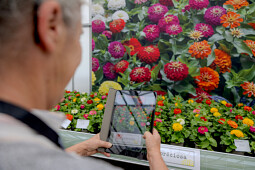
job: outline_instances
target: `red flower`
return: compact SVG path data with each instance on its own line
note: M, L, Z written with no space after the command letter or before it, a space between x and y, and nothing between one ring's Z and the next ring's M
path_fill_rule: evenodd
M142 67L137 67L133 69L130 74L131 81L138 82L138 83L143 82L149 82L151 78L151 73L149 69L150 68Z
M200 117L201 120L206 121L208 120L204 117Z
M164 104L162 100L160 102L159 100L157 104L160 106L164 106Z
M228 103L227 102L226 107L232 107L232 104Z
M167 93L168 92L162 91L154 91L158 94L157 95L165 96Z
M113 33L118 33L122 31L124 29L125 25L125 21L122 19L119 19L115 20L111 22L110 21L109 28L110 26L110 31Z
M143 62L147 63L148 64L154 63L155 62L159 59L160 55L160 52L158 48L154 46L150 45L152 46L143 47L139 48L138 58Z
M164 67L164 72L169 80L178 81L185 79L188 75L189 74L187 65L180 62L169 62L171 63L167 63Z
M159 0L159 3L166 6L173 6L173 4L172 0ZM177 0L177 1L178 1L179 0Z
M243 120L243 117L240 115L236 115L235 118L238 122L239 118L241 120Z
M136 54L137 53L138 53L140 47L142 47L141 43L135 38L131 38L129 41L125 41L123 44L124 46L128 46L130 49L130 53L132 56ZM124 48L124 49L126 53L126 48Z
M88 99L87 104L92 104L93 102L93 100L89 100Z
M211 100L206 100L206 104L210 105L211 104Z
M157 124L156 120L155 122L154 120L154 126L158 125Z
M196 93L197 95L196 96L192 96L192 98L197 98L196 102L199 103L200 103L205 99L210 99L210 97L209 93L208 93L204 91L200 88L196 88Z
M70 120L71 122L73 118L73 115L69 114L66 114L66 119Z
M221 124L224 124L225 120L226 119L221 118L221 120L220 118L218 122Z
M252 94L255 98L255 84L252 82L246 82L243 84L241 84L241 87L246 91L243 92L243 96L244 95L248 94L248 97L252 97Z
M80 94L76 94L76 97L80 97Z
M66 91L66 93L71 93L71 91Z
M251 111L252 109L252 108L248 106L244 106L244 110L247 111Z
M115 69L116 73L124 73L129 66L129 62L125 60L123 60L119 62L115 65Z
M94 94L91 94L90 97L93 98L94 98Z
M155 112L155 116L156 114L157 116L161 114L160 112Z
M174 114L178 114L182 113L182 110L178 108L177 108L175 109L174 110Z

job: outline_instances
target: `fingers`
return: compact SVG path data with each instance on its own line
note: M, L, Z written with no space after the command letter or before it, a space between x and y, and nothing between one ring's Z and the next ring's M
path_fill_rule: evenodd
M111 143L100 140L99 139L97 143L98 147L97 145L98 149L100 147L107 148L111 148L112 146L112 144Z
M153 129L153 135L159 135L158 131L154 128Z
M110 157L111 156L110 153L102 152L97 152L104 155L107 157Z

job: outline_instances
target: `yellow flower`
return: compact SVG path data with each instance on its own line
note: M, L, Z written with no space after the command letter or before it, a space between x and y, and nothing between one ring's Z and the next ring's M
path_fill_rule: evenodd
M249 126L253 126L254 125L254 121L248 118L244 118L243 120L243 124L245 124Z
M190 104L195 102L191 99L189 100L188 101L189 105Z
M92 70L92 85L95 85L96 77L94 72Z
M76 102L78 100L75 98L74 97L73 102Z
M130 121L129 123L132 127L135 123L134 121Z
M99 103L100 99L99 98L95 98L94 101L98 103Z
M100 105L97 105L98 110L103 110L104 109L104 105L102 104L98 104Z
M232 135L234 135L239 138L242 137L244 137L244 135L242 131L238 130L233 130L229 133Z
M162 96L162 99L165 100L165 96Z
M210 111L211 113L218 112L218 109L216 108L211 108Z
M196 114L195 117L198 117L199 115L200 114Z
M184 128L183 127L180 123L174 123L172 126L173 130L176 131L180 131Z
M240 103L239 102L238 107L241 107L245 104L241 103Z
M178 103L175 103L176 108L178 105Z
M102 95L106 95L106 93L108 93L110 88L112 88L118 90L122 90L122 88L120 84L116 82L112 81L106 81L102 83L99 88L99 93Z
M224 100L220 102L224 105L225 105L228 103Z
M216 117L218 117L222 115L218 112L214 112L213 115Z

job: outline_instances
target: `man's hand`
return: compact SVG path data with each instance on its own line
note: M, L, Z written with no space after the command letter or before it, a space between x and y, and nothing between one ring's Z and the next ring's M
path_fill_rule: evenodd
M110 157L110 154L108 153L102 152L98 152L97 149L101 147L105 148L109 148L113 145L111 143L100 140L99 134L96 135L88 140L85 141L70 147L65 150L68 152L74 152L78 154L78 155L85 156L90 156L94 154L99 153L103 154L108 157Z

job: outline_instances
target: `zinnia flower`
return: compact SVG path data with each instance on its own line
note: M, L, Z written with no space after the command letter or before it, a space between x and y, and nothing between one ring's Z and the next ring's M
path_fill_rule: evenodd
M204 18L206 22L207 23L214 26L221 25L221 19L220 19L222 15L226 14L226 9L222 8L224 7L217 6L213 6L213 7L208 8L205 13Z
M213 115L213 116L218 117L222 115L218 112L214 112Z
M215 70L217 66L221 69L220 70L221 73L230 72L231 66L232 68L231 56L227 53L221 50L217 49L214 50L215 54L215 59L211 65L210 64L210 68L214 69Z
M151 77L151 73L149 69L150 68L142 67L137 67L135 68L131 71L130 76L131 81L138 82L136 83L146 82L150 81Z
M200 24L196 24L195 29L196 30L201 32L203 36L207 38L208 37L212 36L214 33L213 27L211 25L203 23L198 23Z
M241 87L246 91L243 92L243 96L244 95L248 94L248 97L251 97L253 95L255 98L255 84L252 82L246 82L243 84L241 84Z
M96 77L94 72L92 70L92 85L95 85Z
M208 128L204 126L200 126L198 129L198 132L201 134L205 134L205 132L208 132Z
M177 108L175 109L174 110L174 114L181 114L182 112L182 110L178 108Z
M244 137L244 135L242 131L238 130L233 130L229 133L232 135L234 135L239 138L242 137Z
M103 5L97 4L93 4L92 7L92 16L100 15L104 15L105 10L104 9L102 6Z
M72 114L77 114L78 112L78 110L76 109L74 109L72 110L71 111Z
M105 95L108 94L110 88L112 88L116 90L122 90L122 88L120 84L116 82L112 81L106 81L104 82L100 85L99 90L98 90L101 95Z
M255 23L249 23L247 24L253 27L254 30L255 28Z
M85 114L83 115L85 119L88 119L89 115L90 114Z
M155 62L159 59L160 55L160 52L158 48L151 45L152 46L143 47L139 48L138 58L143 62L146 62L144 63L150 64Z
M109 53L113 56L111 57L117 58L115 59L121 58L123 57L125 53L124 51L124 47L120 42L116 41L112 42L111 42L108 48Z
M88 113L91 115L96 115L98 113L94 110L92 110Z
M185 79L188 75L189 74L187 65L180 62L175 61L177 62L173 62L167 63L164 67L164 73L166 74L167 78L173 81L179 81Z
M143 46L141 44L136 38L132 38L128 41L125 41L123 44L124 46L128 46L130 49L130 55L132 56L139 52L139 48ZM125 51L126 53L126 48L124 49Z
M254 56L255 56L255 41L249 40L245 40L244 43L246 43L247 46L251 49Z
M173 130L176 131L180 131L184 128L183 127L180 123L174 123L172 126Z
M147 0L135 0L135 4L141 4L147 2Z
M107 63L103 66L103 70L104 74L107 79L111 79L111 80L115 79L117 75L116 76L115 68L114 64L113 64L109 62Z
M109 0L108 3L108 9L111 10L116 10L121 9L125 7L126 7L126 0Z
M205 35L201 34L203 33L197 30L194 31L192 31L189 33L189 37L194 40L198 41Z
M211 53L211 48L207 41L206 40L199 42L195 42L194 44L190 46L189 50L189 54L190 53L192 57L200 58L203 59L208 57Z
M92 40L92 51L94 51L95 46L95 42L93 38Z
M168 15L164 17L159 20L158 25L159 27L161 32L166 32L166 26L169 25L175 24L179 24L179 20L177 16L172 15Z
M241 32L241 29L237 28L232 28L234 29L230 29L232 36L235 37L239 38L243 36L245 34Z
M105 32L104 30L102 34L104 35L109 39L113 38L112 37L112 33L113 32L109 31L106 30Z
M184 8L183 10L182 8L182 12L190 11L191 6L190 5L186 5Z
M243 120L243 117L240 115L236 115L235 118L238 122L239 118L241 120Z
M155 4L150 7L149 6L148 12L148 16L151 21L155 23L156 23L168 12L168 8L165 6L158 3L159 4Z
M164 106L164 104L162 100L161 100L156 103L160 106Z
M216 88L218 88L218 86L220 79L219 81L219 76L218 72L215 71L210 68L206 67L202 68L200 68L200 76L196 76L195 79L196 79L195 81L198 86L198 87L202 88L206 91L211 91L215 89Z
M73 118L73 115L69 114L66 114L66 119L70 120L71 122Z
M212 113L218 112L218 109L216 108L211 108L210 111Z
M194 108L193 113L198 113L199 114L200 113L200 109L195 109Z
M251 111L252 109L252 108L248 106L244 106L244 110L247 111Z
M129 16L128 15L125 11L121 10L117 11L112 15L112 18L113 20L122 19L126 22L129 20Z
M145 39L151 42L158 38L159 38L160 32L159 27L156 25L150 25L146 26L143 30L143 32L144 32L146 36Z
M97 105L98 110L103 110L104 109L104 105L102 104L98 104L100 105Z
M100 33L104 31L105 29L105 23L103 21L99 20L96 20L92 21L92 32L95 33Z
M166 28L166 33L168 33L170 35L177 35L183 31L181 26L178 24L173 24L171 25L167 25Z
M185 123L185 120L183 119L177 119L177 122L181 124L182 125L186 124Z
M200 117L201 120L206 121L208 120L204 117Z
M93 17L92 20L92 21L96 20L100 20L104 22L106 21L106 18L101 15L97 15Z
M84 109L85 107L86 106L82 105L81 104L80 109Z
M192 98L197 98L196 101L198 103L202 103L203 100L210 99L211 94L210 96L209 93L208 93L204 91L200 88L196 88L196 96L192 96Z
M99 66L99 60L96 58L92 58L92 71L95 72L98 70Z
M220 118L218 122L221 124L224 124L225 123L225 119L221 118Z
M110 31L113 33L117 33L121 32L124 28L126 23L125 22L123 19L119 19L115 20L111 22L110 21L109 28L110 26Z
M248 0L229 0L225 2L224 5L232 5L233 6L235 10L239 9L244 6L248 6L250 4L246 1Z
M255 131L255 127L254 126L250 126L250 130L249 128L250 132L254 133Z
M249 128L249 126L253 126L254 125L254 121L248 118L244 118L242 122L244 123L242 124L246 124Z
M221 23L222 23L224 27L229 27L230 25L230 28L234 28L240 26L240 22L243 22L243 19L239 17L241 16L241 15L231 11L229 12L226 13L228 14L224 14L221 18Z
M159 0L159 3L166 6L173 6L173 4L172 0ZM177 1L178 1L179 0L177 0Z
M115 69L116 73L124 73L128 67L129 66L129 62L125 60L123 60L119 62L115 65Z
M189 0L189 4L192 9L202 10L202 9L207 7L209 4L209 0Z
M228 120L227 122L230 127L231 125L231 127L236 129L238 126L239 125L235 122L231 120Z

